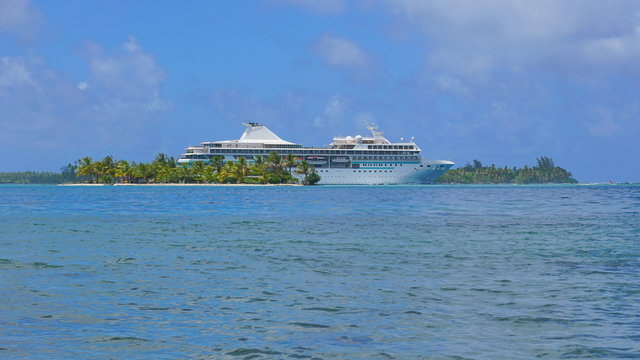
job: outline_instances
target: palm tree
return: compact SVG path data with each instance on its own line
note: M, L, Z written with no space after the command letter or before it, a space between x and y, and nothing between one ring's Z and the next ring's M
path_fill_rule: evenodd
M174 157L169 157L166 162L166 165L171 168L175 168L177 165L177 163Z
M306 176L305 181L305 185L314 185L318 182L319 182L321 178L320 177L317 173L314 166L311 166L308 176Z
M550 158L545 156L541 156L541 157L536 159L538 167L542 169L547 169L555 167L553 160Z
M155 174L155 178L156 182L161 183L174 183L179 181L178 176L178 172L176 167L164 166L155 166L149 165L153 170Z
M245 177L248 176L249 170L246 159L244 157L240 157L235 165L235 169L234 174L238 183L244 183Z
M296 171L297 174L303 175L306 177L309 172L309 164L308 162L303 160L298 165Z
M290 153L285 158L285 164L288 169L289 174L292 174L292 169L295 165L296 159L294 155Z
M166 154L162 153L158 153L155 158L152 164L160 165L164 165L163 166L167 164L168 158Z
M210 183L215 181L216 179L217 173L216 169L212 166L208 164L205 168L203 175L204 175L204 179L205 183Z
M104 182L113 181L112 177L115 171L115 163L112 156L107 156L102 160L94 163L94 168L96 175L96 182L101 179Z
M271 178L272 181L281 182L284 169L285 165L281 157L273 150L267 157L265 161L267 169L264 170L271 173L272 177Z
M218 181L221 183L228 183L235 182L237 179L235 174L236 172L236 165L234 162L230 161L226 162L219 172L218 175Z
M302 183L305 185L314 185L320 180L320 176L316 173L315 167L309 165L308 162L303 160L299 164L296 170L297 174L303 175Z
M219 155L215 156L210 157L209 161L211 165L215 168L216 172L220 172L221 169L223 165L223 157Z
M191 168L193 176L197 182L201 183L204 182L204 176L206 164L202 161L197 161L192 163L192 168Z
M151 179L155 177L156 173L154 169L154 167L149 164L141 163L137 164L136 164L133 170L134 177L139 178L137 179L142 179L144 183L147 183L151 181Z
M264 162L263 159L264 158L260 155L255 155L253 161L254 161L254 165L258 166L262 166Z
M93 183L93 177L96 172L95 166L93 161L92 161L91 157L85 157L77 161L77 170L76 168L77 175L84 176L89 176L89 181ZM97 175L96 177L96 183L97 181Z
M125 160L121 160L116 163L114 175L119 178L121 182L128 183L132 172L132 168L129 163Z
M176 167L178 181L181 183L189 183L192 177L192 171L189 167L188 165L183 163L181 166Z

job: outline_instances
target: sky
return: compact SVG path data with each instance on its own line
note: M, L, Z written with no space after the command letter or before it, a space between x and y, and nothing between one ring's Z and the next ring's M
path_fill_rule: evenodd
M336 135L367 135L365 120L376 124L392 142L414 137L426 158L451 160L460 166L475 159L498 166L533 166L537 157L548 156L582 182L617 181L640 181L640 0L296 0L186 1L0 0L0 171L28 170L53 171L86 155L98 160L107 155L138 162L151 160L159 151L178 157L188 145L239 138L247 121L263 123L285 140L308 145L328 145Z

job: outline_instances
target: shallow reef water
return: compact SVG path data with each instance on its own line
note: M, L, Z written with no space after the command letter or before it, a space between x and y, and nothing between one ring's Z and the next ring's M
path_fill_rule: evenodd
M525 359L640 358L640 186L628 185L606 186L328 186L306 187L107 187L0 186L0 358L5 359L402 359Z

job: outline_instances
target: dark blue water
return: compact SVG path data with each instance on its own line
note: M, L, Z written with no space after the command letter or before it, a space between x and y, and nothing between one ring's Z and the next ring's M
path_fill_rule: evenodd
M425 359L640 358L640 186L611 186L410 186L358 187L100 187L0 186L0 359Z

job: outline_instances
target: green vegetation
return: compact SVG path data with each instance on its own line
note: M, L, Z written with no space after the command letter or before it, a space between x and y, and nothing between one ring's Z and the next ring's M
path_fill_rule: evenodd
M300 182L305 185L313 185L319 182L320 178L315 169L305 161L299 161L292 155L282 157L273 152L265 157L256 156L250 161L241 157L236 161L224 162L222 157L215 156L206 161L193 162L189 165L176 163L175 158L159 153L151 163L137 163L124 160L115 161L110 155L99 161L94 161L88 156L62 168L60 172L0 172L0 184L48 184L71 183L103 183L107 184L120 183L222 183L273 184L288 184ZM537 165L533 167L515 168L499 168L494 165L484 166L477 159L461 168L448 170L435 182L443 184L531 184L578 183L567 170L556 166L551 158L543 156L537 159Z
M61 169L60 173L52 172L36 172L32 171L12 172L0 172L0 184L56 184L76 181L75 166L70 164Z
M436 180L437 183L446 184L540 184L563 183L577 183L577 180L572 177L571 173L560 167L555 166L553 160L548 157L543 156L537 159L537 165L530 168L526 166L520 169L514 168L510 169L505 166L504 168L498 168L494 165L486 167L482 165L480 161L474 160L473 165L467 164L461 168L449 170Z
M222 156L213 156L207 161L198 161L188 164L177 164L174 158L161 153L157 155L151 163L136 163L123 160L116 161L110 155L99 161L94 161L89 157L84 157L76 162L76 168L77 182L96 183L211 183L284 184L298 183L298 178L292 175L292 169L296 167L295 173L302 176L302 183L306 185L316 184L320 179L314 168L305 161L298 162L294 156L281 157L276 152L272 152L266 157L255 156L250 162L242 156L236 161L224 162Z

